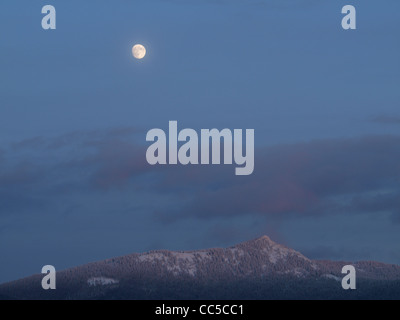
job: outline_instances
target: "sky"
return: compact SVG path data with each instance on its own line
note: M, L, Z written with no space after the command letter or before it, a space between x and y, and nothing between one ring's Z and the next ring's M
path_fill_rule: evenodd
M111 257L157 249L185 250L230 246L265 234L311 258L353 261L372 260L400 264L400 58L400 2L393 0L376 1L258 0L152 0L78 1L2 0L0 8L0 283L39 273L43 265L52 264L58 270ZM146 161L146 132L154 128L168 129L169 120L178 120L178 129L255 129L255 170L251 176L235 176L233 167L228 165L150 166ZM357 29L344 31L341 26L342 6L353 4L357 11ZM42 7L48 3L56 8L57 30L41 29ZM143 60L135 60L130 49L137 43L143 44L148 52Z

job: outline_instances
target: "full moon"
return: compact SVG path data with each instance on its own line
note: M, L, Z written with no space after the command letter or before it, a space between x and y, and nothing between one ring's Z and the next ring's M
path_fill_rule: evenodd
M144 46L140 44L137 44L133 46L132 51L133 56L137 59L141 59L145 57L146 53L146 50Z

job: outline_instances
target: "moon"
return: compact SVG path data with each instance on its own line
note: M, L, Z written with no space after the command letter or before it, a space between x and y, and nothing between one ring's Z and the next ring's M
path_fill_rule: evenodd
M144 58L146 54L146 50L144 46L140 44L135 44L132 49L132 53L134 57L134 58L138 59L142 59Z

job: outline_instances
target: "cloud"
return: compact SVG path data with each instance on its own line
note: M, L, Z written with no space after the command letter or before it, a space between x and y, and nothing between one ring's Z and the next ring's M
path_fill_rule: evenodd
M380 124L390 124L395 125L400 124L400 116L392 115L379 115L371 118L371 122L372 122Z
M395 191L377 192L374 194L360 195L354 196L347 208L354 212L364 212L369 213L390 212L392 215L392 220L396 223L400 223L400 190L393 190Z
M226 218L245 216L261 216L285 219L294 216L320 216L330 214L372 213L390 212L394 222L400 222L400 166L400 136L373 136L349 139L331 139L261 148L255 150L255 172L249 176L235 176L234 165L185 166L179 165L149 166L145 159L146 146L136 138L146 136L142 131L121 129L107 132L75 133L52 139L32 139L5 150L0 167L0 197L6 198L1 211L16 210L24 203L28 206L43 207L43 198L47 206L71 194L82 199L103 197L105 192L112 192L115 188L121 194L147 194L150 199L147 210L153 210L155 219L159 221L174 221L188 217L201 219ZM168 199L162 206L160 199ZM114 208L118 211L124 208Z
M50 210L58 202L65 201L63 197L77 196L82 199L95 195L98 189L107 189L109 184L114 186L125 183L127 177L137 174L143 165L143 161L139 161L142 148L135 141L135 137L141 130L134 128L118 128L109 130L85 132L74 132L53 138L37 137L17 142L4 147L0 154L0 215L7 215L17 213L36 212L46 207ZM67 207L75 204L64 203Z
M85 158L83 162L88 166L91 166L96 169L91 179L91 182L98 187L105 188L116 186L121 186L128 182L131 178L143 174L151 169L150 165L148 165L144 155L146 151L145 147L135 144L118 140L111 140L104 142L99 142L91 143L90 145L96 148L96 153Z
M340 246L338 247L322 245L319 245L313 248L302 248L301 252L307 257L314 260L332 260L353 261L365 259L370 259L372 250L370 248L356 249L346 246Z
M222 216L227 217L246 214L258 214L277 217L286 217L292 215L321 215L334 213L371 211L378 212L389 210L397 217L397 194L400 190L400 166L397 159L400 155L400 138L395 136L372 136L355 139L327 140L278 146L256 150L256 168L253 175L246 177L237 177L227 170L213 170L199 174L204 168L191 168L191 176L176 174L176 169L165 168L165 176L156 185L162 185L162 189L182 196L183 204L172 209L166 209L156 214L166 220L180 219L188 215L203 218ZM190 185L189 191L179 189L180 185Z

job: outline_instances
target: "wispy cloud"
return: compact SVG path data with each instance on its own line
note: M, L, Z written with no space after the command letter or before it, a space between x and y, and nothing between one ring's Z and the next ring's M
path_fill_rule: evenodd
M394 221L400 222L400 166L398 160L400 156L400 136L374 136L351 139L324 140L263 148L257 148L255 155L256 166L254 174L246 177L235 176L230 166L149 166L145 159L145 147L133 138L137 130L116 130L114 134L101 132L86 134L73 134L53 139L33 139L16 144L20 150L7 149L0 170L0 197L4 198L2 214L9 209L15 211L24 203L28 206L41 206L60 197L72 192L78 196L104 197L103 192L117 188L122 192L150 193L153 198L168 196L171 204L154 211L155 220L173 221L187 217L206 219L251 215L263 215L283 219L294 215L317 216L329 214L371 212L375 213L390 212ZM69 141L65 145L61 141ZM150 209L154 203L149 203Z
M393 124L397 125L400 124L400 116L394 115L377 115L379 116L372 117L370 120L373 122L381 124Z
M279 217L287 217L291 215L319 215L349 212L391 212L394 217L398 217L398 194L400 190L400 166L397 160L400 155L400 138L392 136L372 136L356 139L327 140L278 146L264 149L258 149L256 153L256 169L254 175L247 177L232 177L227 172L210 170L210 175L206 172L189 177L176 174L168 169L164 181L160 181L164 189L180 194L189 200L177 208L165 210L156 214L167 220L193 216L201 218L211 218L217 216L233 216L247 214L258 214ZM192 193L186 190L180 190L179 185L188 185L190 180ZM194 172L204 168L193 168ZM202 176L196 180L195 176Z

